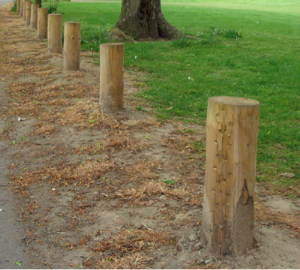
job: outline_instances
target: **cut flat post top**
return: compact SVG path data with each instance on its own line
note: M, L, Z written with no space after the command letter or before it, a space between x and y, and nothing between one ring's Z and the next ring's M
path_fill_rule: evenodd
M223 255L233 253L239 255L243 254L247 248L251 248L253 243L254 213L254 190L256 175L256 155L258 128L259 112L259 102L250 99L231 97L212 97L208 99L207 120L206 161L206 168L203 209L202 236L203 243L207 245L209 249Z
M123 109L123 93L124 85L123 78L124 56L124 43L113 43L111 44L101 44L100 47L100 93L99 104L101 112L115 113Z
M61 54L62 52L62 14L49 14L48 17L48 52L51 53L57 53Z
M64 57L63 67L64 71L66 71L79 70L80 66L80 54L81 46L80 48L81 40L81 36L80 31L81 27L81 23L77 22L65 22L64 33L64 53L63 51Z
M46 39L47 37L47 23L48 9L46 8L38 8L38 12L37 27L37 38L40 39Z

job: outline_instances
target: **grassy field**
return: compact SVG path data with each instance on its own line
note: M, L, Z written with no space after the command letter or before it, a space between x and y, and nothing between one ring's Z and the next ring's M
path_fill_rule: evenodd
M199 37L195 39L182 38L177 41L163 42L125 43L125 67L130 68L137 68L148 73L148 78L144 83L148 87L139 95L151 103L159 119L180 119L184 121L205 124L208 97L222 95L246 97L260 101L260 121L257 166L257 180L261 183L270 183L275 192L283 191L292 197L299 196L300 172L300 18L300 1L266 0L255 1L221 0L174 0L163 0L162 11L167 20L185 34ZM57 11L63 13L63 21L73 20L82 22L82 48L97 51L101 42L105 42L106 31L116 23L121 9L121 3L77 3L61 2ZM294 177L283 177L279 175L286 172L293 173ZM137 109L143 110L143 103Z

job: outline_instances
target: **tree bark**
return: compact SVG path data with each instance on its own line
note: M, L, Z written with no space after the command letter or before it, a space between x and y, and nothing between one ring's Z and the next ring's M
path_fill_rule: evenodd
M122 7L119 19L115 26L127 34L136 39L145 38L159 39L160 38L173 39L178 37L179 31L174 27L169 24L164 17L161 11L161 4L160 0L122 0Z
M36 0L36 4L40 5L39 6L40 9L42 6L42 0Z

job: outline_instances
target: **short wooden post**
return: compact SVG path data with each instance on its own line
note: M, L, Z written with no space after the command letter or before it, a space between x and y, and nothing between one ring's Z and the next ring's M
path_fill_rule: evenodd
M38 12L37 29L37 38L40 39L46 39L47 37L47 23L48 9L46 8L38 8Z
M77 22L65 22L64 27L64 56L63 69L66 71L79 70L80 66L80 52L81 46L80 48L81 40L81 23Z
M206 244L209 250L224 255L232 253L238 255L243 254L247 248L251 248L253 243L254 213L254 191L256 175L256 156L259 116L259 102L250 99L231 97L212 97L208 99L207 119L206 154L206 174L205 178L203 212L202 225L202 236L203 244Z
M17 14L20 15L20 6L21 0L17 0Z
M60 14L49 14L48 17L48 52L51 53L57 53L61 54L62 52L62 15Z
M123 109L123 92L124 86L123 77L124 55L124 43L114 43L112 44L100 44L100 92L99 105L101 113L114 113L119 111Z
M37 29L37 14L39 6L39 4L32 4L31 7L31 16L30 25L30 29L35 30Z
M26 25L30 25L31 15L31 7L32 3L31 1L27 1L26 4Z
M23 20L26 21L26 4L27 0L23 0L22 15Z

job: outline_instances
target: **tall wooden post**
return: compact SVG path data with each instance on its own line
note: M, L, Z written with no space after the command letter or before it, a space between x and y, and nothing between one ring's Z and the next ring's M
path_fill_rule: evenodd
M40 39L46 39L47 37L47 23L48 9L46 8L38 8L38 12L37 29L37 38Z
M27 0L23 0L22 15L23 20L26 21L26 4Z
M37 29L37 14L39 6L39 4L32 4L31 7L31 16L30 25L30 29L35 30Z
M203 213L202 224L202 239L204 244L212 251L224 255L232 253L238 255L243 254L247 248L251 248L253 243L254 211L254 191L256 175L256 155L259 117L259 102L250 99L230 97L212 97L208 99L207 119L206 154L206 171L204 193Z
M23 8L23 0L20 0L20 9L19 14L21 18L22 16L23 12L22 14Z
M17 0L17 14L20 15L20 6L21 0Z
M26 25L30 25L31 15L31 7L32 3L31 1L27 1L26 4Z
M78 70L79 70L80 66L80 53L81 35L80 31L81 27L81 23L77 22L65 22L64 27L64 57L63 67L65 71Z
M62 52L62 15L60 14L49 14L48 17L48 52L51 53L57 53L61 54Z
M124 43L114 43L112 44L100 44L100 91L99 106L101 112L111 113L117 112L123 109L123 92L124 86L123 77L124 55Z

